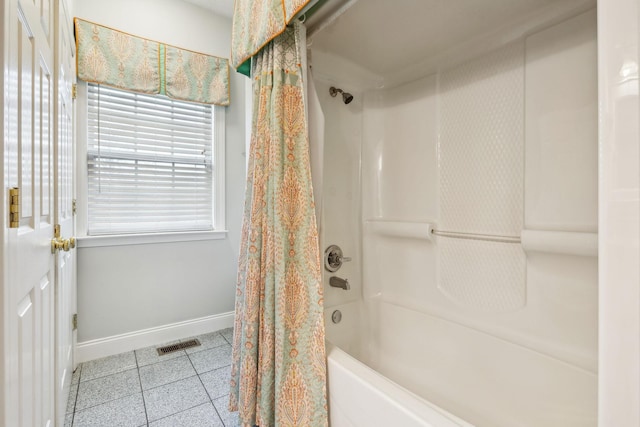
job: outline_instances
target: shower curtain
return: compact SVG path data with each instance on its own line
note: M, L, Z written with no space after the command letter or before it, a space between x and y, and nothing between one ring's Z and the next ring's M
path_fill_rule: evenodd
M296 23L266 45L252 60L253 98L253 120L237 290L231 381L230 410L239 412L240 423L245 427L327 426L326 377L323 307L323 299L317 230L311 181L307 122L304 105L300 49L300 24Z

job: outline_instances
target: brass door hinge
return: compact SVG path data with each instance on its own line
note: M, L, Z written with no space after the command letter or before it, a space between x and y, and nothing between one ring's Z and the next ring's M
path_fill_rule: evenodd
M78 200L74 199L72 201L72 214L75 215L77 214L77 201Z
M71 93L72 97L73 100L77 99L77 84L73 83L75 84L72 84L72 89Z
M78 324L78 316L77 314L73 314L72 319L72 330L77 330Z
M10 200L9 217L9 228L19 228L20 224L20 191L18 187L14 187L9 190Z

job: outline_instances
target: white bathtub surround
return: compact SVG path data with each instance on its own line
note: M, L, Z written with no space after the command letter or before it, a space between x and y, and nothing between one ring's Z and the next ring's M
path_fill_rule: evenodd
M597 244L597 149L596 12L584 9L586 2L558 1L534 11L527 5L486 32L447 43L451 28L441 29L442 22L473 22L496 5L512 8L516 3L487 2L480 11L455 2L434 6L420 31L434 31L430 41L410 39L404 47L413 46L412 61L395 74L385 40L376 45L375 58L359 40L378 36L361 34L370 24L359 15L378 14L387 6L360 2L313 41L315 75L327 80L316 84L345 86L341 79L362 80L361 104L335 105L318 90L325 117L324 244L338 243L355 262L338 272L352 283L352 291L327 289L327 338L402 386L477 427L594 427L597 422L598 275ZM470 240L434 235L433 230L496 236L508 242ZM329 318L335 308L343 311L342 323L333 324ZM370 77L373 73L383 77L383 89ZM399 20L389 9L384 22ZM333 56L341 56L349 72ZM361 74L353 63L367 69ZM423 52L415 46L428 43ZM347 425L364 425L351 419Z
M446 318L544 352L596 372L597 262L595 258L578 256L580 249L562 254L536 251L521 255L526 261L526 293L510 294L506 297L518 296L523 308L494 314L481 307L481 303L499 303L491 298L497 294L474 280L465 280L470 289L461 288L455 298L434 286L442 272L441 245L444 239L437 237L432 241L392 237L375 231L366 224L363 236L364 259L363 278L365 298L374 297ZM429 77L365 97L372 102L364 105L363 170L363 216L365 224L390 221L411 223L432 222L444 231L439 185L444 185L438 169L443 161L437 148L442 130L438 121L446 114L439 109L441 93L440 77ZM519 45L525 61L519 74L527 77L519 95L526 100L527 79L537 79L536 68L530 69L527 64L556 60L563 64L567 73L595 67L595 12L592 11L531 36ZM584 212L587 199L592 199L598 190L587 181L572 194L565 194L554 186L555 198L572 197L577 200L573 212L576 218L591 217L591 228L576 226L559 229L560 217L568 218L572 213L564 209L552 217L553 209L546 210L547 226L543 227L541 220L528 225L527 220L541 211L537 204L523 202L525 223L503 233L519 238L523 230L545 231L541 244L573 232L587 233L592 243L596 214ZM490 217L490 210L476 197L477 203L461 210L473 221L474 207L479 206L479 213L488 212L479 228L497 234L496 229L502 222ZM557 187L566 187L573 178L571 161L567 158L559 167L539 172L555 175L545 180L561 182ZM581 99L589 92L591 101L588 105L596 121L595 74L592 81L577 93L576 109L585 110ZM522 177L525 195L532 190L549 198L530 170ZM549 32L557 36L556 42L540 53L530 45L529 39L540 40ZM478 111L474 115L476 121L487 120L485 127L495 121L494 132L500 134L502 115L487 116ZM580 140L583 151L589 151L593 159L597 150L596 133L592 132L589 138ZM519 118L525 130L541 122L521 110ZM576 167L589 169L592 177L597 175L596 162L581 164ZM566 128L581 127L582 119L561 122ZM539 140L524 138L525 153L533 151L529 146ZM570 48L572 61L565 63L561 51ZM457 93L469 93L469 102L475 102L469 88L461 87ZM455 257L451 257L450 272L456 273ZM470 162L467 168L472 177L476 166ZM565 93L568 98L574 99L571 85ZM463 63L460 69L473 73L473 69ZM555 138L555 146L564 147L563 140ZM560 109L555 107L546 112L548 117ZM525 246L531 243L529 233L525 233ZM488 257L492 254L479 251L477 257ZM456 222L465 224L466 217L462 214ZM500 81L499 76L493 76L494 86ZM545 90L536 88L538 99ZM547 130L552 136L560 131ZM497 265L486 261L490 269ZM509 52L515 56L512 45ZM500 212L508 209L505 204Z

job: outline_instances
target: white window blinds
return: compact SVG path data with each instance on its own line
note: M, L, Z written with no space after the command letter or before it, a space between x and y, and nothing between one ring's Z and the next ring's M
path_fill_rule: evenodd
M132 93L95 84L88 84L88 135L87 156L88 178L88 235L213 230L214 197L213 118L214 110L213 106L178 101L159 96Z

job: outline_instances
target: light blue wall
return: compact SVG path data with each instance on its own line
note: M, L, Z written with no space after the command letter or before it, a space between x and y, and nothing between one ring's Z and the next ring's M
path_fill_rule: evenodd
M228 312L234 309L236 273L245 179L245 77L231 71L231 104L226 113L226 227L229 231L227 239L219 240L85 248L78 248L78 312L79 318L78 343ZM75 2L75 9L78 17L133 34L216 56L228 57L230 50L231 20L180 0L138 0L134 2L123 0L83 0ZM84 186L83 177L79 174L78 187ZM78 134L85 125L78 121ZM81 109L81 98L77 104Z

